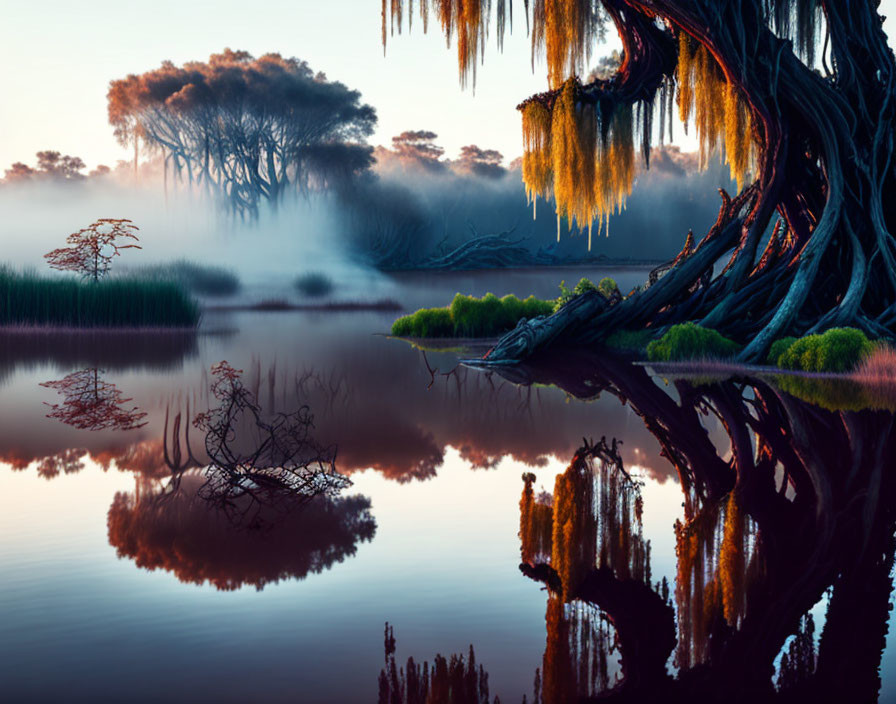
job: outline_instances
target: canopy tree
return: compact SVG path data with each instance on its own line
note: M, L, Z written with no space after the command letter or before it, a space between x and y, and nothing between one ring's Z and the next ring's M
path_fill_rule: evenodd
M718 220L698 243L689 235L675 265L659 280L612 305L593 296L555 314L555 320L532 324L497 346L488 356L495 362L516 361L561 338L594 345L619 327L657 329L690 319L746 343L741 359L757 361L776 338L844 325L856 326L875 336L890 336L896 323L896 206L882 195L894 188L894 57L883 31L878 0L857 3L844 0L536 0L524 3L533 56L546 60L549 90L521 102L524 144L523 176L530 199L552 198L558 216L589 230L622 208L634 182L636 152L649 164L651 142L670 134L675 115L694 125L704 163L714 152L724 155L739 186L737 195L722 194ZM490 27L491 0L422 0L417 7L426 19L432 8L448 40L456 40L462 83L474 78ZM609 22L616 26L623 48L622 61L613 75L582 82L594 44ZM411 13L404 0L383 3L383 37ZM512 1L496 0L498 44L503 42L504 19L512 16Z
M234 214L257 216L260 201L270 201L275 206L286 193L326 187L370 166L372 150L364 143L376 124L376 111L362 102L360 93L313 71L306 62L272 53L255 58L246 52L228 49L204 62L189 62L180 67L167 60L159 68L111 82L108 94L108 116L121 145L133 145L135 169L141 143L151 151L163 154L166 183L169 169L176 179L201 186L220 197Z

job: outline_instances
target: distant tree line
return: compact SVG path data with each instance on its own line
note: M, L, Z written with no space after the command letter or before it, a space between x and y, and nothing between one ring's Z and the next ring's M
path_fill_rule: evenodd
M364 143L376 125L376 111L362 102L360 93L313 71L306 62L272 53L255 58L246 52L228 49L204 62L189 62L179 67L166 60L159 68L111 82L108 94L108 116L120 144L134 148L134 164L138 162L140 146L164 156L164 176L200 186L219 196L234 214L257 217L261 201L277 204L286 194L330 187L370 168L372 149Z

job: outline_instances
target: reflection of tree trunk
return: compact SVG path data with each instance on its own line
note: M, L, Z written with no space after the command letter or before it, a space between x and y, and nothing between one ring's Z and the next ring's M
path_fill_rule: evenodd
M886 639L890 614L890 597L893 587L891 573L894 562L894 539L891 528L889 535L882 531L860 562L834 582L833 590L820 643L816 681L812 686L813 694L843 701L876 701L881 683L879 670Z
M695 657L679 661L679 675L673 680L665 676L665 660L675 645L673 610L643 582L629 583L605 569L590 571L568 597L587 600L603 609L617 628L625 677L621 686L604 694L600 701L634 701L633 688L641 698L671 696L673 700L714 701L724 695L738 700L765 701L775 698L773 662L790 635L797 633L802 617L833 587L816 670L803 672L804 682L790 683L779 695L786 700L874 701L880 685L878 670L887 630L896 527L896 484L886 471L896 453L896 426L892 414L876 411L828 411L791 397L760 381L747 379L695 385L675 381L676 402L641 368L603 357L589 360L565 357L563 365L520 365L495 370L515 382L556 384L579 397L593 398L606 390L632 405L678 469L687 495L694 490L694 500L686 499L688 522L679 529L678 631L695 649ZM552 555L551 564L521 565L522 572L560 594L567 588ZM718 457L729 448L713 446L699 420L706 415L720 419L734 452L730 464ZM775 484L775 471L784 466L791 495L786 498Z

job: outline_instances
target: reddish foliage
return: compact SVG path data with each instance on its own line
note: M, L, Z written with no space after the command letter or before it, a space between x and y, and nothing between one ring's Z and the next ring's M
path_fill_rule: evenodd
M120 256L120 250L132 248L142 249L139 245L132 243L119 243L119 240L128 240L139 241L135 233L139 228L127 219L102 218L85 228L68 236L67 241L71 246L57 249L44 255L51 268L67 271L75 271L87 278L96 281L109 272L113 257Z
M88 368L71 374L60 380L41 383L43 387L55 389L65 397L61 404L51 404L51 411L47 417L54 418L79 429L94 430L112 429L119 430L127 430L139 428L147 424L143 420L147 414L136 407L127 409L123 406L133 399L122 397L121 391L113 384L103 381L100 375L102 371L95 368Z

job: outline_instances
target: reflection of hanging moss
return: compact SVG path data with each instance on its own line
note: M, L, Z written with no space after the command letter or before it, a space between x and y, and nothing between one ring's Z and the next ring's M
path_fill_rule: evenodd
M719 577L722 594L724 615L729 624L736 625L743 616L745 605L744 580L745 562L745 516L740 509L733 491L729 496L725 512L724 531L719 559Z
M679 668L686 669L706 661L711 636L722 618L735 629L742 622L746 612L746 589L761 571L755 536L755 526L742 510L733 491L725 501L705 506L686 524L676 523L678 571L676 589L679 634L676 664Z
M595 567L611 568L619 579L635 579L650 584L650 544L642 536L642 503L640 488L617 462L598 455L608 449L603 440L600 445L580 449L566 471L556 477L553 497L543 495L536 498L533 489L535 475L528 473L523 475L524 486L520 502L520 531L522 560L533 565L547 560L558 576L566 599L572 598L583 578Z
M543 663L543 675L541 697L544 704L562 704L597 695L610 686L609 657L616 649L616 632L595 606L579 601L564 603L558 595L551 595L548 600L546 618L546 645Z
M545 493L537 497L534 495L533 484L535 480L535 475L531 473L523 474L524 488L520 504L520 524L521 556L522 561L533 565L548 560L551 553L553 510L550 495Z

